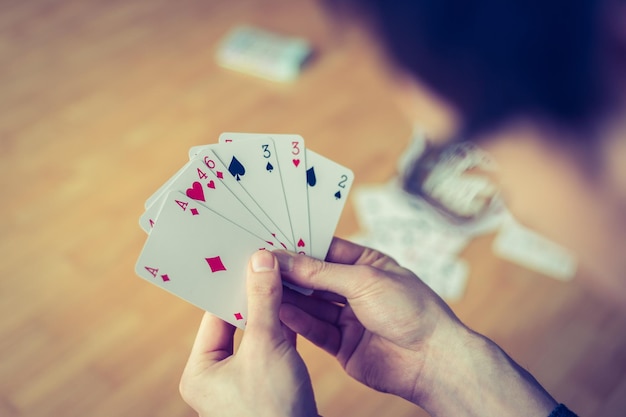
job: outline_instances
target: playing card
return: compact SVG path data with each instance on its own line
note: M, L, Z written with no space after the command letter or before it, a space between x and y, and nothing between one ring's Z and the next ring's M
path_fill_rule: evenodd
M246 285L245 281L247 264L251 255L259 249L267 249L267 243L180 192L170 191L164 199L158 221L150 234L136 265L136 273L142 278L240 328L244 329L247 317Z
M309 211L309 217L311 249L312 256L321 259L325 259L336 228L353 182L354 176L353 172L349 169L308 149L306 149L306 160L307 168L306 175Z
M221 144L196 146L190 149L190 161L173 175L146 200L146 210L140 219L141 226L149 235L135 268L139 276L238 327L245 328L247 313L245 282L247 262L255 250L283 248L324 259L353 181L353 173L348 169L304 148L302 136L286 135L236 134L222 134ZM289 287L307 295L313 291L285 283Z
M184 168L170 181L166 185L162 193L140 218L140 225L145 232L149 233L154 224L158 221L159 211L168 191L176 190L185 193L187 197L194 199L198 203L205 206L220 215L234 222L249 232L273 246L278 247L278 243L272 235L260 222L214 174L211 170L207 169L203 161L198 159L193 159L186 164Z
M225 132L220 135L218 143L230 143L243 140L263 140L269 136L273 139L277 156L281 179L289 216L293 239L297 251L302 254L311 255L307 188L306 183L306 167L304 139L300 135L284 134L266 134Z
M225 146L219 145L212 148L213 152L228 169L228 171L260 207L288 240L293 248L293 239L285 195L283 191L280 169L277 158L274 143L271 138L267 137L257 142L234 142Z
M196 158L202 161L209 170L214 173L215 177L227 187L236 197L265 227L271 234L281 245L284 249L294 250L294 247L290 240L277 226L268 215L261 206L240 184L241 180L237 181L237 174L241 177L253 174L247 171L244 175L238 174L234 168L235 176L230 172L228 168L218 157L214 151L219 145L210 145L205 147L197 154ZM264 189L257 189L254 194L261 194ZM240 171L242 170L238 167L233 167ZM251 180L249 184L255 183ZM227 147L231 145L221 145ZM247 167L242 164L244 169ZM278 203L275 206L280 207ZM233 158L231 157L231 163Z

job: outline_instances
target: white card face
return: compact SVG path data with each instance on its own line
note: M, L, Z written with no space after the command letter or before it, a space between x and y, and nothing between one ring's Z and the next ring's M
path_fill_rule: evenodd
M280 174L293 236L293 241L299 253L311 255L307 188L306 183L306 167L304 139L300 135L282 134L267 134L245 133L225 132L220 135L219 143L229 143L244 140L263 140L269 136L273 139L280 169Z
M266 249L267 243L181 193L173 191L165 196L158 221L149 236L135 267L136 273L142 278L240 328L244 329L247 318L246 277L247 264L251 255L259 249Z
M306 148L304 158L307 170L306 175L308 208L309 216L309 248L311 256L321 259L325 258L353 182L354 176L352 171ZM211 144L192 147L189 151L190 157L211 148ZM248 134L252 136L261 136L265 134ZM239 134L242 138L249 136L246 134ZM270 134L279 138L280 134Z
M168 192L173 190L182 192L188 197L235 223L249 232L273 246L278 247L278 243L271 234L260 222L215 175L212 171L207 168L202 160L194 159L186 164L184 170L175 177L161 195L144 213L140 218L140 225L144 231L149 233L160 215L159 211Z
M325 259L327 253L346 201L355 176L351 170L335 162L307 149L306 154L307 169L306 178L307 182L312 256L321 259Z
M227 168L229 173L235 178L237 182L261 208L282 234L286 236L291 247L293 247L293 236L291 230L291 225L280 174L280 169L273 140L267 136L264 140L235 142L225 145L220 145L212 147L213 152Z
M261 223L281 245L284 249L294 250L294 246L287 237L268 216L263 209L247 191L241 186L239 181L230 173L226 165L223 164L213 150L220 145L210 145L203 148L197 155L197 159L203 161L206 167L213 172L216 178L227 187L231 191L244 207L246 207ZM231 145L223 145L227 147Z

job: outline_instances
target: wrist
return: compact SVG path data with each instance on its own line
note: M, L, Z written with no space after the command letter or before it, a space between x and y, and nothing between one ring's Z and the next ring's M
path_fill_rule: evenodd
M426 410L433 416L453 415L484 416L496 415L521 416L548 416L557 403L553 399L529 373L520 367L501 349L489 339L472 331L459 322L455 322L450 325L436 331L426 345L424 361L419 378L416 382L413 402Z

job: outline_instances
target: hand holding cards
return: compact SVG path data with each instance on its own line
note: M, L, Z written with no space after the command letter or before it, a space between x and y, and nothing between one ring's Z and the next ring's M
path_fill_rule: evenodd
M150 234L136 265L136 273L141 277L240 328L245 328L247 310L246 306L245 273L249 258L257 250L286 249L321 259L325 258L353 181L353 173L348 169L305 148L303 137L296 135L276 135L241 133L223 133L217 144L192 147L189 152L190 160L146 201L145 211L140 220L141 228ZM306 289L294 288L304 293L311 293Z

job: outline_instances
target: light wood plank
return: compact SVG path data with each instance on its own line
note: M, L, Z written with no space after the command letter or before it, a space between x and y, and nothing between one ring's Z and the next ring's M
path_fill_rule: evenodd
M177 384L201 315L200 311L135 278L132 268L145 238L136 223L145 199L185 161L188 147L215 141L221 131L271 131L303 134L309 147L354 169L358 184L381 182L390 178L412 128L393 105L384 67L375 63L368 41L349 29L339 37L313 0L109 1L54 1L3 2L0 21L0 184L5 195L0 206L0 386L1 416L194 416L178 395ZM452 306L465 322L496 340L564 402L589 415L620 416L626 408L624 392L626 369L625 315L576 281L564 285L496 259L490 251L491 236L476 240L463 255L473 266L466 297ZM216 43L227 30L242 22L312 39L319 55L296 84L284 86L221 69L213 61ZM345 376L331 357L303 341L299 347L310 368L320 410L326 416L426 415L404 400L373 392ZM347 237L359 230L352 207L348 204L337 234Z

